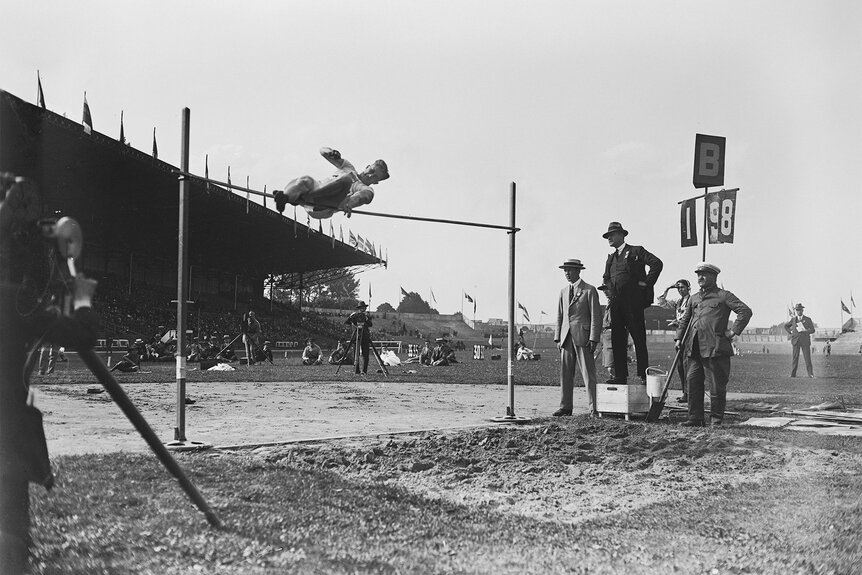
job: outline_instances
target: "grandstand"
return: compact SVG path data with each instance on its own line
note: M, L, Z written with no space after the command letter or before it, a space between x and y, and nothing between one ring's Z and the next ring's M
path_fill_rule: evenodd
M158 326L176 325L177 254L179 189L176 167L99 132L85 133L82 125L0 90L0 170L34 180L40 188L43 216L60 215L76 218L84 231L84 252L78 267L100 282L94 305L103 314L106 336L117 338L149 337ZM190 288L187 327L202 334L236 333L242 312L254 307L271 339L300 340L311 334L334 342L339 331L330 323L302 311L264 298L265 290L277 276L279 289L300 292L321 282L385 263L378 257L220 187L192 179L190 187L190 213L188 231Z

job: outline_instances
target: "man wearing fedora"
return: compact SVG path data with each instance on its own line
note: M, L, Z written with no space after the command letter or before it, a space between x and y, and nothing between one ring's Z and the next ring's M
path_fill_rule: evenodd
M345 324L352 325L354 329L359 331L359 349L362 355L362 374L364 377L367 373L369 359L369 350L371 343L370 329L372 326L372 320L370 315L366 313L367 305L364 301L359 301L356 307L358 311L354 312L345 320ZM355 374L360 373L358 360L355 364ZM356 335L354 332L354 344L356 341Z
M573 407L573 391L575 380L575 365L579 368L587 390L590 415L596 414L596 391L597 379L594 355L602 330L602 314L597 289L580 278L580 271L585 268L579 259L568 259L559 267L563 269L568 282L561 290L558 300L558 311L554 337L561 354L561 371L560 375L561 397L560 408L552 415L557 416L571 415Z
M663 267L662 261L641 246L628 245L624 240L628 233L619 222L610 222L607 232L603 236L614 250L608 255L603 279L611 311L611 328L614 357L615 375L608 383L619 384L627 383L628 370L626 349L629 334L634 344L637 361L637 374L644 382L649 361L646 340L646 332L644 310L652 304L654 296L654 286Z
M722 425L726 402L726 394L730 371L730 360L733 353L732 342L746 327L752 316L752 310L731 292L717 287L717 275L721 272L717 266L704 262L697 266L695 271L700 290L691 296L679 323L675 337L676 347L687 360L687 379L689 388L688 419L683 426L704 426L704 394L705 382L709 386L711 405L710 417L712 425ZM731 310L737 315L731 328L728 324Z
M676 318L668 322L668 327L677 328L690 298L690 282L685 279L680 279L672 285L666 288L662 295L659 295L656 301L657 305L665 309L673 310ZM688 388L685 375L685 368L684 361L678 361L677 368L683 394L677 401L681 403L687 402L688 398ZM676 288L681 298L677 300L668 300L667 297L669 290Z
M794 317L784 324L784 328L790 335L792 346L792 362L791 377L796 377L798 367L800 350L801 349L805 362L809 379L814 377L813 369L811 359L811 346L810 335L815 332L814 324L811 318L803 314L804 306L799 302L795 307L795 313Z

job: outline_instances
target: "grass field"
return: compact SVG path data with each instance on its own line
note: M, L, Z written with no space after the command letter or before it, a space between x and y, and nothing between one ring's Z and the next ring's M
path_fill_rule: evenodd
M57 485L51 493L32 487L33 573L668 573L862 573L862 440L731 425L723 429L686 429L670 424L573 418L535 420L531 425L288 446L236 452L216 451L176 456L223 521L222 529L211 528L150 454L54 457ZM789 355L753 354L733 359L730 390L766 394L765 401L793 408L842 399L848 407L862 405L862 357L852 356L815 357L815 379L789 377ZM297 366L295 360L277 359L275 366L239 367L236 372L188 372L191 381L316 381L353 379L350 369ZM506 383L506 362L466 359L447 368L393 367L391 381ZM552 350L540 350L544 359L514 365L518 385L557 385L559 363ZM116 374L122 384L174 381L174 365L144 364L144 374ZM89 376L72 361L52 376L34 377L34 383L86 382ZM669 344L652 346L653 364L669 366L671 349Z

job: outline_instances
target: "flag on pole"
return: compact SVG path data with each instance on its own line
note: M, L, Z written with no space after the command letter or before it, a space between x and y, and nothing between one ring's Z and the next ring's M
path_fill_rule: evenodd
M493 335L492 332L489 336L489 340L488 341L489 347L493 347Z
M409 296L408 292L405 291L403 287L400 287L401 292L402 294L405 298Z
M123 111L121 111L120 133L119 137L119 141L121 144L125 144L124 126L123 121Z
M294 238L298 237L297 236L297 223L296 206L294 206L293 209L293 224Z
M849 314L853 313L848 308L845 303L841 299L841 307L844 312Z
M851 304L851 308L855 309L856 305L851 292L850 297Z
M357 242L356 238L351 230L349 230L349 244L354 247L356 247L357 243Z
M436 305L437 302L433 289L428 288L430 289L430 294L431 298Z
M85 90L84 94L83 113L83 129L86 134L91 135L93 127L90 109L87 100Z
M519 302L517 303L518 307L523 313L524 317L528 323L531 321L527 309Z
M158 159L158 151L156 139L156 129L154 126L153 133L153 137L152 154L154 159Z
M250 181L249 176L247 176L246 187L246 212L248 215L250 208L250 195L248 189L251 186L249 185Z
M468 294L465 291L464 295L467 300L472 303L475 303L473 298Z
M369 306L372 299L372 285L370 281L369 280L368 294Z
M208 170L208 155L209 154L205 155L205 172L206 186L206 190L209 194L210 190L209 172Z
M232 192L234 190L230 187L231 185L231 179L230 170L230 166L228 166L227 181L228 187L228 191Z
M388 249L387 247L386 254L386 255L384 259L384 265L385 269L388 269Z
M44 95L39 71L37 69L37 103L41 108L46 109Z
M344 244L343 227L340 223L339 230L339 234L340 242Z
M307 220L306 224L307 230L307 236L311 235L310 234L311 229L310 224L310 216L311 215L307 214Z
M335 246L335 240L334 227L332 222L330 219L330 232L332 248L336 247Z
M265 183L263 191L264 194L263 197L263 207L266 208L266 200L267 198L266 193L267 187Z

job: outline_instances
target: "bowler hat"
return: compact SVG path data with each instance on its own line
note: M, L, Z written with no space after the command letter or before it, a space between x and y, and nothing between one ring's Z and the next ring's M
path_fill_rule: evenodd
M563 264L558 267L564 269L568 268L581 269L585 269L585 266L581 262L581 260L577 259L566 259Z
M363 301L360 300L357 304L356 306L357 310L359 308L366 308L367 306L367 304Z
M804 309L804 306L800 303L798 303L795 305L795 309L800 310Z
M601 236L606 239L613 233L616 232L620 232L624 236L628 235L628 231L624 229L621 223L614 221L610 222L608 227L608 231Z
M713 264L705 262L700 263L695 270L695 273L711 273L716 275L720 273L721 269Z

